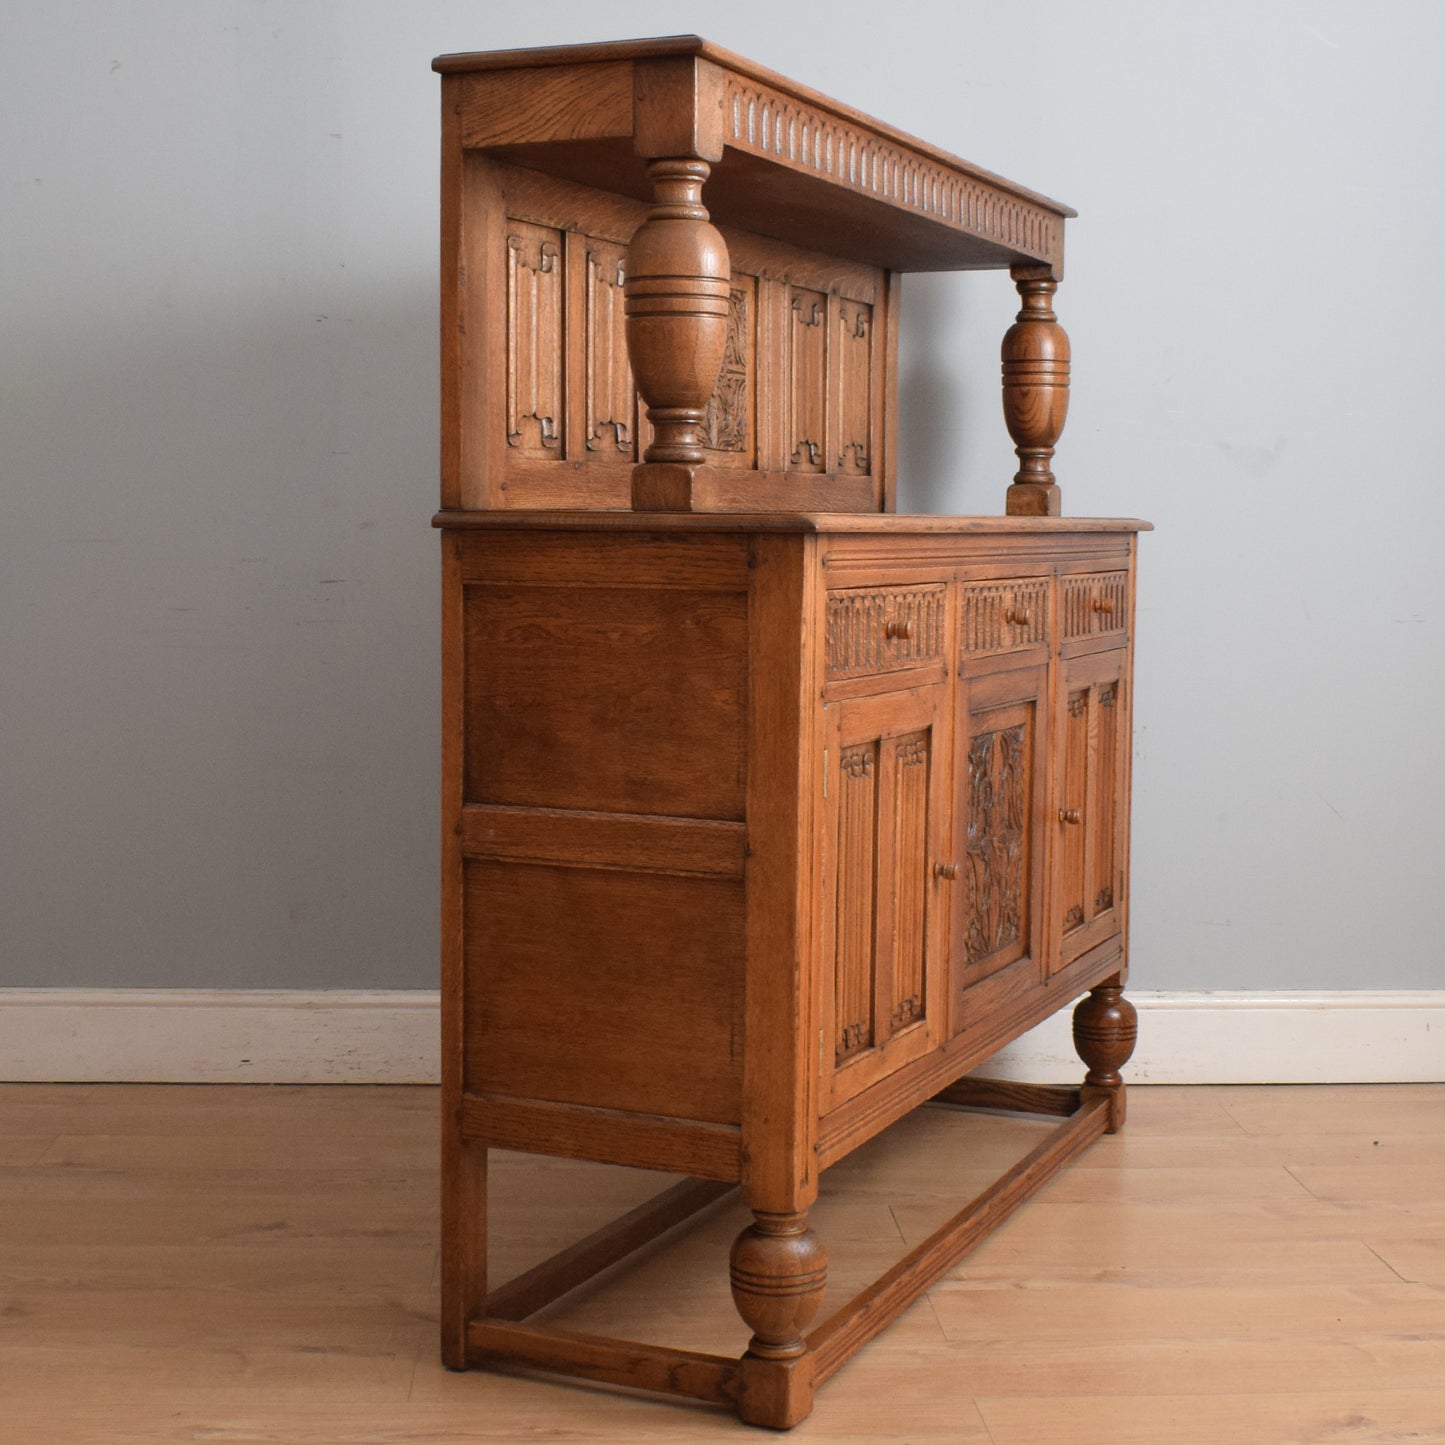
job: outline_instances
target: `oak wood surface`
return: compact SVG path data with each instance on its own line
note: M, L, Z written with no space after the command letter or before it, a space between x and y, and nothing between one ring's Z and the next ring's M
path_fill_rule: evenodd
M1134 1013L1124 998L1134 536L1146 523L1064 522L1051 463L1067 405L1069 342L1054 313L1068 210L696 39L443 58L443 454L444 612L445 1360L454 1368L489 1360L734 1405L745 1423L791 1429L812 1411L815 1388L1084 1146L1122 1125ZM747 1345L739 1358L557 1326L543 1315L714 1188L690 1185L487 1296L489 1154L510 1147L738 1182L746 1213L729 1249L728 1284ZM1001 1045L1088 990L1074 1017L1087 1079L1066 1097L1078 1111L815 1331L830 1280L829 1242L813 1218L820 1177L941 1090L968 1099L961 1077ZM1003 346L1004 410L1021 459L1004 520L895 518L900 271L941 267L1009 269L1024 305ZM1063 1108L1064 1094L982 1090L985 1101Z

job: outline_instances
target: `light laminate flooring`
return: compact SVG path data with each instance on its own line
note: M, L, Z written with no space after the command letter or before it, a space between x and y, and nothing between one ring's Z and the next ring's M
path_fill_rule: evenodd
M176 1445L449 1445L453 1442L692 1442L769 1438L716 1410L528 1376L446 1372L437 1360L437 1094L428 1088L0 1085L0 1442L9 1445ZM1100 1140L829 1383L792 1439L962 1445L1445 1445L1445 1086L1134 1088L1126 1132ZM1041 1138L1046 1122L924 1108L829 1171L813 1220L830 1251L834 1303L866 1284ZM726 1200L548 1312L572 1328L736 1354L746 1341L726 1290L726 1249L747 1215ZM494 1155L491 1262L499 1283L665 1187L670 1176L502 1153Z

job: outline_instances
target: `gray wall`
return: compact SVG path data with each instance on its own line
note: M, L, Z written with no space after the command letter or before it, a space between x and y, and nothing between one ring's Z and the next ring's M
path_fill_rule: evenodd
M1069 513L1146 515L1160 528L1143 542L1135 825L1135 982L1142 987L1435 987L1442 982L1435 906L1445 775L1432 746L1444 686L1438 385L1445 118L1435 69L1445 48L1445 5L1119 0L828 6L553 3L536 7L376 0L36 5L6 0L0 18L3 184L0 538L0 985L431 987L435 955L435 458L436 52L701 30L714 40L1078 207L1059 310L1074 339L1076 383L1058 468ZM997 405L997 342L1013 311L1005 278L909 278L904 353L904 505L996 513L1013 466Z

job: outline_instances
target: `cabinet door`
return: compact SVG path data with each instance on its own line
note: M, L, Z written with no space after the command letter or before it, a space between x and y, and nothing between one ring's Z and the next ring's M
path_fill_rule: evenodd
M832 703L827 706L821 937L824 967L820 1046L824 1112L934 1046L941 1036L942 996L939 956L941 882L935 867L945 856L948 743L943 686Z
M1058 753L1053 802L1055 838L1052 897L1053 970L1060 969L1121 930L1124 907L1128 781L1128 652L1122 648L1063 660L1060 675L1060 705L1056 727Z
M1048 791L1048 669L1046 664L959 679L960 723L955 747L954 848L958 864L949 955L955 1033L969 1020L962 994L968 987L1026 956L1040 962L1035 975L1042 976L1044 842Z

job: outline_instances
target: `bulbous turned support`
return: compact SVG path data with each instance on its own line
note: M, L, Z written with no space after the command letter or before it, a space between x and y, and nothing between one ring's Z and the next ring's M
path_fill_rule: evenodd
M1097 1098L1107 1099L1109 1106L1108 1133L1116 1133L1124 1126L1126 1110L1126 1088L1120 1070L1133 1053L1137 1037L1137 1012L1123 995L1122 986L1110 983L1097 987L1076 1006L1073 1016L1073 1036L1076 1050L1088 1069L1080 1095L1084 1102Z
M803 1332L816 1315L823 1299L827 1274L827 1254L817 1235L807 1225L807 1213L776 1214L754 1211L754 1223L739 1234L730 1253L730 1276L733 1298L739 1314L753 1332L747 1353L766 1360L785 1361L801 1356L806 1348Z
M1008 515L1060 515L1060 493L1050 464L1067 415L1070 366L1070 343L1051 306L1058 283L1042 266L1017 265L1010 270L1024 305L1002 343L1003 408L1006 424L1021 465L1007 494Z
M649 162L655 200L648 218L634 234L627 253L624 289L627 345L634 376L655 434L634 474L635 501L640 479L651 496L676 494L684 505L693 472L707 460L702 438L708 405L717 382L725 350L729 317L730 261L723 237L710 223L700 195L711 166L699 159L663 158Z

